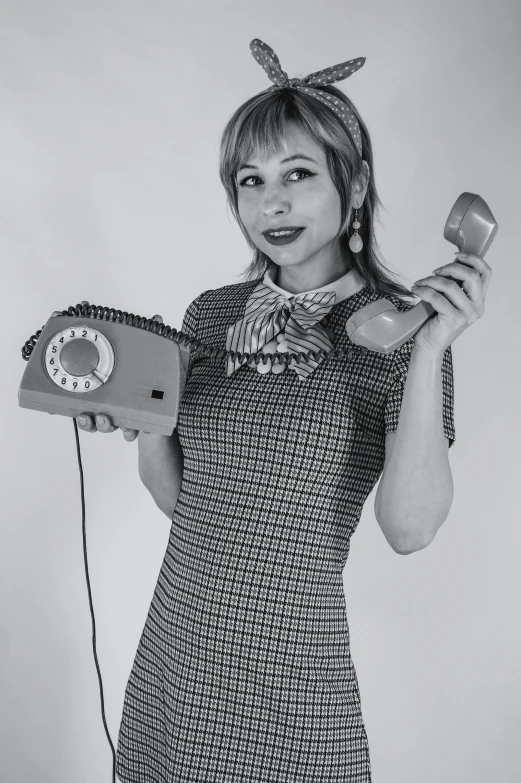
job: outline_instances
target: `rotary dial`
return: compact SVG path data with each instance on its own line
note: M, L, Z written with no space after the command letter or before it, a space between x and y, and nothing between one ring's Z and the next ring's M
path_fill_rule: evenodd
M111 343L103 334L87 325L80 325L62 330L53 336L46 347L45 356L45 367L50 377L55 384L68 391L78 393L83 393L95 390L108 380L114 368L114 353Z

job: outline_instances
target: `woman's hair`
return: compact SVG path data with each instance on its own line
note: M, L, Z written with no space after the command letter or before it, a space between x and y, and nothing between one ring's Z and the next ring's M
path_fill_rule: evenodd
M229 120L222 134L220 146L220 177L226 192L228 204L248 243L253 250L253 259L242 275L244 280L252 280L262 276L272 261L251 241L239 216L236 178L239 167L254 153L273 155L281 149L287 124L294 123L313 138L324 149L330 175L340 197L341 207L341 226L339 241L342 254L357 271L369 286L372 292L382 296L389 295L411 298L412 294L383 263L375 236L374 223L382 204L377 193L373 169L373 155L369 133L357 110L344 93L331 85L320 87L350 107L359 121L362 143L361 157L348 131L334 112L312 96L296 89L284 88L260 93L248 100L238 108ZM364 175L363 159L368 163L370 175L366 197L358 212L361 225L359 232L364 244L361 252L354 254L349 247L349 228L347 221L353 180Z

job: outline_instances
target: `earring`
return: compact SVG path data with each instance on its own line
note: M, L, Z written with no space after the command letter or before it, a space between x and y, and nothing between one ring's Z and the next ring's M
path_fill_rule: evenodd
M358 230L361 226L360 222L358 222L358 210L359 209L355 208L355 219L353 225L354 232L351 237L349 241L349 247L355 254L361 251L363 247L363 241L359 234L358 235Z

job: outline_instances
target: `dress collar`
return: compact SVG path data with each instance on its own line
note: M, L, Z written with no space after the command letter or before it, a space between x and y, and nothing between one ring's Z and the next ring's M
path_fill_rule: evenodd
M353 268L336 280L322 287L299 293L303 293L307 294L310 293L334 291L336 292L335 304L355 294L365 286L365 281L361 278L356 270ZM278 270L278 266L274 263L267 267L262 283L276 292L282 294L288 299L296 294L291 293L283 289L274 283Z

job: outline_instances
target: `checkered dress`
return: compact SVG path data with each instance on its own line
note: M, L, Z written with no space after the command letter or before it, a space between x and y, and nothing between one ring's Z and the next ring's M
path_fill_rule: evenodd
M245 365L226 378L224 361L192 354L178 421L178 432L184 455L183 479L163 563L126 689L118 743L117 774L123 783L371 783L370 759L357 678L351 655L342 573L364 502L383 472L386 432L396 430L413 339L391 354L369 353L325 361L302 383L293 371L261 374ZM259 279L204 292L189 305L181 328L211 346L224 347L228 326L240 318ZM333 306L325 320L335 334L333 344L350 345L344 326L352 312L379 298L366 287ZM454 442L452 356L448 347L443 360L443 431ZM396 297L389 297L400 311L411 307Z

